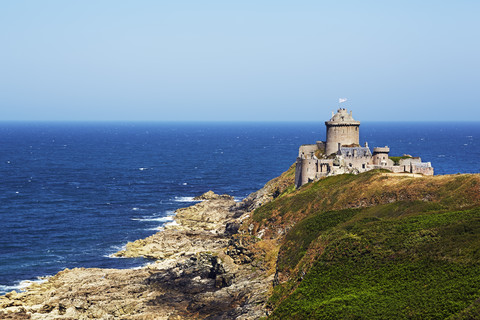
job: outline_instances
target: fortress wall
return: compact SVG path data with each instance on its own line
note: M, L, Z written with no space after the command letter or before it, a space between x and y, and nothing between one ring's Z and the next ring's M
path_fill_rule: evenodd
M338 151L338 142L342 145L359 144L359 125L327 125L327 129L326 154L329 155Z
M319 178L327 176L330 172L332 168L333 164L333 159L325 159L321 160L317 160L318 162L318 170L316 174L316 178Z
M429 166L426 165L429 163L422 163L422 165L423 166L408 165L400 165L396 166L392 165L391 166L369 165L367 166L368 170L379 169L386 169L394 173L403 173L405 172L426 175L433 175L434 171L433 167ZM425 166L424 167L423 164L425 164Z
M412 172L415 173L419 173L425 175L434 175L434 170L430 163L428 162L426 163L412 163Z
M348 157L344 157L344 162L347 167L351 169L356 168L360 172L364 172L368 170L367 167L371 160L371 157L359 156L346 156Z
M317 160L310 159L306 159L302 161L302 172L301 183L302 185L308 183L310 179L311 180L315 179L316 173L316 166Z
M397 173L410 172L410 168L407 166L396 166L392 165L385 168L395 173Z
M303 159L311 159L316 151L318 150L318 146L315 144L311 144L309 145L304 145L300 146L299 151L299 155L297 156Z
M299 157L296 162L295 177L295 187L298 188L302 185L302 159Z
M393 161L389 159L389 157L388 153L375 153L372 158L372 163L375 165L382 165L382 161L385 162L386 162L386 166L394 166L394 162Z
M380 165L381 161L384 160L388 159L388 154L376 153L378 154L374 154L372 158L372 163L375 165Z
M326 143L323 141L316 141L316 143L318 150L319 150L323 153L325 153L326 147Z
M329 174L333 165L333 159L303 159L298 156L296 163L295 180L295 184L296 188L311 181L313 181L326 176Z
M368 170L366 171L377 169L385 169L390 171L394 173L397 173L410 172L410 168L409 167L401 166L393 166L395 165L388 166L374 165L371 165L367 166Z
M400 159L399 164L402 165L411 165L413 163L421 163L421 158L417 157L416 158L412 158Z

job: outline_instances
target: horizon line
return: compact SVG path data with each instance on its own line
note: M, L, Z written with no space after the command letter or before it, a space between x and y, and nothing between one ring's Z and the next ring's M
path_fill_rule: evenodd
M148 123L152 124L159 123L165 124L169 123L173 124L178 123L187 123L191 124L212 123L266 123L322 123L329 120L0 120L0 123L42 123L46 124L51 123L57 124L64 123L79 124L84 123L126 123L124 124L133 123ZM475 123L480 122L480 120L362 120L361 123Z

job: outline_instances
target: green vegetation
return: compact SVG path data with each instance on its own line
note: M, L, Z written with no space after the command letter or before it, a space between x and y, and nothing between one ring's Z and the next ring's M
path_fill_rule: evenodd
M386 174L382 172L369 172L364 174L333 176L305 186L298 190L287 188L288 192L256 210L252 217L258 228L276 229L288 226L288 232L277 240L281 243L277 261L277 277L279 281L268 303L272 311L270 319L480 319L480 175L437 176L417 179Z
M339 222L350 216L352 222L340 223L320 233L323 237L322 241L328 243L324 251L315 262L294 292L287 297L277 308L271 318L276 319L283 319L287 317L302 319L327 318L352 319L356 318L373 319L393 318L398 319L443 319L466 308L480 296L480 270L478 266L480 255L480 208L471 210L431 214L401 218L393 216L374 219L358 219L366 216L371 217L371 209L357 210L356 214L341 212ZM327 221L332 221L333 212L328 212ZM283 250L291 251L284 246Z
M407 159L412 158L412 157L408 155L403 155L405 156L390 156L389 159L393 161L395 165L399 165L400 164L400 160L403 159Z
M295 225L291 231L287 235L282 250L282 255L279 256L277 267L282 270L288 267L290 268L294 268L305 254L311 242L317 238L323 230L325 231L347 220L355 214L355 210L347 209L348 210L326 212L313 214Z

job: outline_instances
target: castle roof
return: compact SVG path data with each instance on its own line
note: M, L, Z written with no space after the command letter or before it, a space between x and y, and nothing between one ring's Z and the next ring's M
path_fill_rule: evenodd
M354 156L354 155L357 157L367 157L372 156L371 152L369 148L370 147L340 147L340 154L345 157Z
M338 109L336 114L332 114L332 118L328 121L325 122L325 124L330 125L360 125L360 122L355 120L354 119L352 115L352 111L348 112L346 108L341 108L339 109Z

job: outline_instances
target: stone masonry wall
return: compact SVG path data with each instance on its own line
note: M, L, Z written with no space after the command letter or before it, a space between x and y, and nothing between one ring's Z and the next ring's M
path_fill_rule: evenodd
M326 154L329 155L338 151L338 142L342 145L359 144L359 125L327 125L327 129Z

